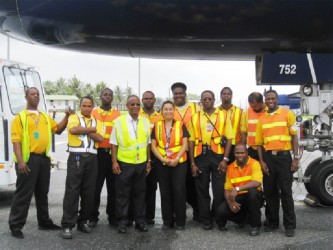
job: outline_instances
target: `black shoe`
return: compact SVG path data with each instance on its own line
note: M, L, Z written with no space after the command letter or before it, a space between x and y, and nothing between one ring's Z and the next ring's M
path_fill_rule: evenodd
M178 226L177 224L176 229L177 230L182 230L180 231L185 230L185 226Z
M205 225L206 224L202 225L202 228L205 230L210 230L214 227L213 226L212 224L207 224Z
M38 227L39 230L61 230L62 228L62 227L57 225L53 223L48 223L50 224L39 224Z
M237 229L241 229L245 227L245 224L243 223L237 223L235 227Z
M201 221L201 219L198 208L193 208L193 220L200 223Z
M278 226L268 225L264 227L264 231L267 232L272 232L278 229L280 227Z
M295 235L295 230L293 229L286 229L285 232L285 236L290 237L294 237Z
M72 230L69 228L63 228L62 231L62 235L63 239L72 239L73 235L72 237Z
M11 231L11 235L16 238L19 239L23 239L24 237L24 235L22 231L20 230L22 229L12 229Z
M118 233L123 234L125 234L127 232L126 225L124 225L120 224L122 225L118 225Z
M145 220L148 225L154 225L155 224L155 220L153 219L147 219Z
M250 231L250 235L253 236L258 236L260 232L260 228L258 227L251 227Z
M142 232L148 232L148 228L146 224L144 223L138 223L140 224L136 224L135 227L137 229Z
M85 233L90 233L92 232L92 228L90 227L88 223L78 223L77 226L77 230L82 232Z
M117 222L113 220L109 220L109 225L112 227L117 227L118 226Z
M127 224L126 225L126 226L131 227L133 226L133 220L129 220Z
M163 225L162 228L164 230L170 230L172 227L169 225Z
M228 230L226 226L224 225L218 225L219 230L222 231L227 231Z
M89 222L89 226L92 228L96 228L97 226L98 221L94 220Z

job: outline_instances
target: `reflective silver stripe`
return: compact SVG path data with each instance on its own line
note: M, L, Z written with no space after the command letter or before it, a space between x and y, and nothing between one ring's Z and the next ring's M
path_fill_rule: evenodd
M87 149L79 147L69 147L68 150L69 152L76 153L88 153L97 154L97 150L95 149L87 148Z

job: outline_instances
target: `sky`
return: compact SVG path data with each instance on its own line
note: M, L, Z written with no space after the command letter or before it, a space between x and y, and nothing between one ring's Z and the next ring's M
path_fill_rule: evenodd
M264 89L270 86L256 86L255 61L236 61L180 60L148 59L140 58L140 93L149 90L153 91L157 97L165 98L170 97L170 86L175 82L179 81L184 82L187 86L187 92L199 95L205 90L212 90L215 94L217 104L219 101L219 94L221 89L226 86L230 87L233 91L233 103L244 108L247 106L247 97L251 92L256 91L263 93ZM28 64L34 66L39 73L43 82L49 80L54 82L61 77L69 80L74 74L77 78L85 83L95 84L103 80L111 89L118 85L125 89L128 86L132 87L135 94L139 93L138 89L139 81L139 59L135 58L110 56L56 49L50 47L38 45L34 45L10 39L9 54L11 60ZM298 91L298 86L272 86L281 94L290 94ZM7 37L0 35L0 58L7 59Z

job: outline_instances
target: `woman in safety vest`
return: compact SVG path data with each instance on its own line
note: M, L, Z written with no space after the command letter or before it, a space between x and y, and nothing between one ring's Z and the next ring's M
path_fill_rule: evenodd
M186 214L186 185L185 187L187 168L187 156L186 151L188 144L188 140L189 134L183 122L174 120L175 105L171 101L167 101L162 104L161 112L164 119L155 123L151 136L151 147L153 152L157 159L156 167L161 195L161 202L163 225L163 229L167 230L174 226L175 221L178 230L183 230L185 226Z

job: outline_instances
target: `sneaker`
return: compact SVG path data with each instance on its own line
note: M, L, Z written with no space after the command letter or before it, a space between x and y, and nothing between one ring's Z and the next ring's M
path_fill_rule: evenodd
M146 224L144 223L139 223L135 225L135 228L142 232L148 232L148 228Z
M218 225L219 230L222 231L227 231L228 230L226 226L224 225Z
M214 227L213 226L212 224L207 224L205 225L206 224L202 225L202 228L205 230L210 230Z
M97 226L97 224L98 222L94 220L89 222L89 226L92 228L96 228Z
M119 226L118 224L118 233L123 234L125 234L127 232L126 225L124 225L120 224Z
M11 231L11 235L16 238L19 239L23 239L24 237L24 235L22 231L20 230L22 229L12 229Z
M62 233L62 234L63 239L72 239L73 235L72 237L72 230L69 228L63 228Z
M253 236L258 236L260 233L260 228L258 227L251 227L250 231L250 235Z
M153 219L146 219L146 223L149 225L154 225L155 224L155 220Z
M77 226L77 230L82 232L85 233L91 233L92 229L89 225L88 223L78 223Z
M295 235L295 230L293 229L286 229L285 232L285 236L290 237L294 237Z

